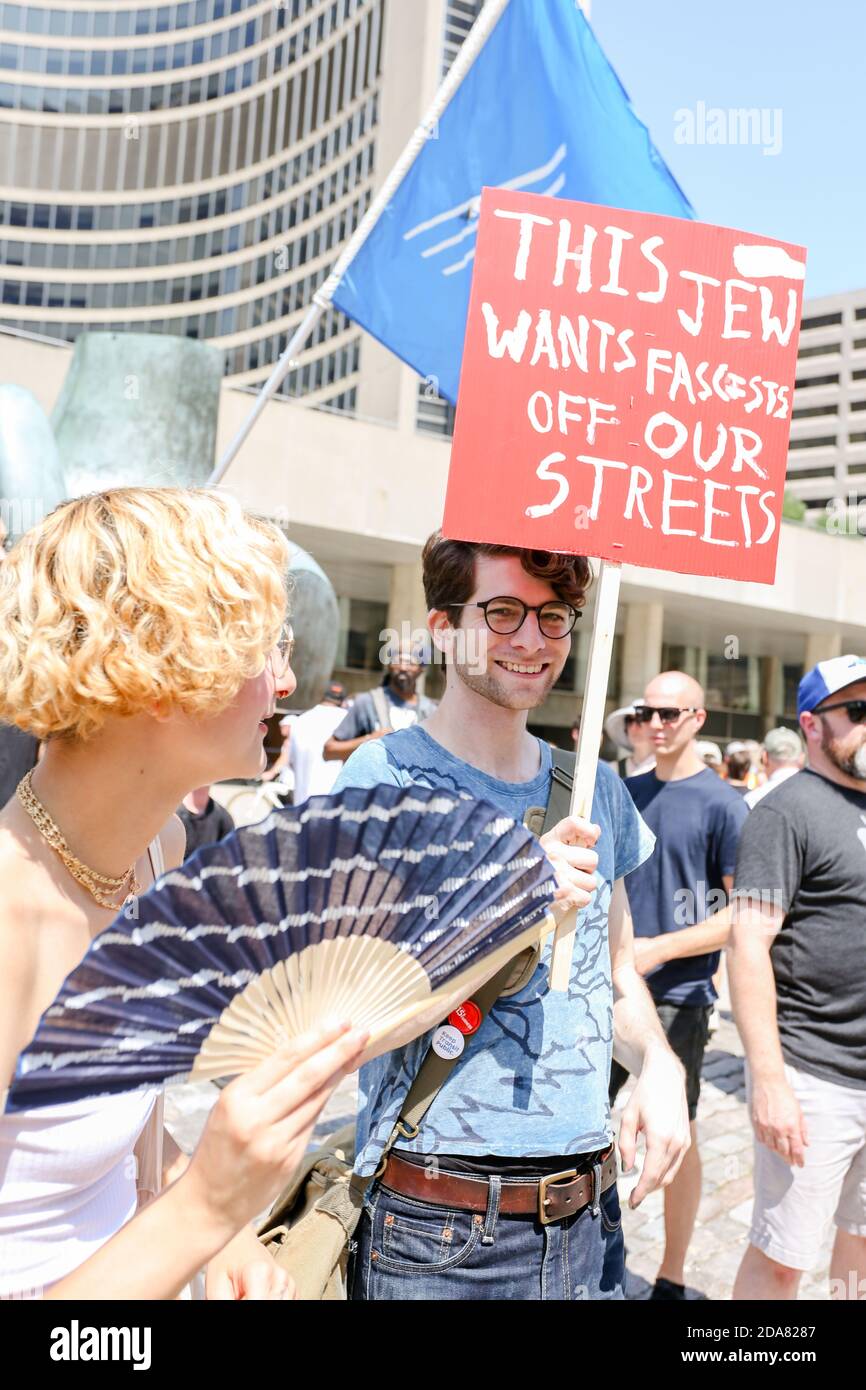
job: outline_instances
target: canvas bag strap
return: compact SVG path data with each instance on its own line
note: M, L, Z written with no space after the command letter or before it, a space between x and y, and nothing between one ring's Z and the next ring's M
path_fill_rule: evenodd
M433 1050L431 1046L407 1094L398 1119L382 1153L377 1173L379 1175L392 1148L399 1139L411 1139L416 1137L422 1121L460 1058L441 1058ZM512 959L479 990L473 994L473 1000L480 1010L482 1023L515 969Z
M457 1064L459 1057L441 1058L436 1054L431 1046L408 1093L395 1128L395 1137L413 1138L436 1096ZM481 1013L480 1025L501 993L514 969L514 961L511 960L479 990L471 997ZM400 1127L405 1126L406 1134Z

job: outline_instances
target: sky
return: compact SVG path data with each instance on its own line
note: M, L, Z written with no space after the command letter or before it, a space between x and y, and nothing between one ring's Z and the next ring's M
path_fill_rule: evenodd
M775 237L807 247L806 297L866 288L866 3L862 0L655 0L592 0L591 23L598 39L630 97L633 106L701 220ZM717 110L723 110L725 134L730 133L730 112L743 108L763 111L756 143L711 143L706 139L723 128ZM733 117L733 135L739 135L737 117Z

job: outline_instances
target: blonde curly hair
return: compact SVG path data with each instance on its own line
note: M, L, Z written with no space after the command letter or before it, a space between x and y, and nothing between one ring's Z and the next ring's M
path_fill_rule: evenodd
M231 703L245 679L259 675L287 617L288 544L278 528L247 515L235 499L212 491L175 488L117 488L63 504L17 542L0 564L0 719L43 739L61 735L87 740L112 716L129 716L159 707L177 708L193 716L217 715Z

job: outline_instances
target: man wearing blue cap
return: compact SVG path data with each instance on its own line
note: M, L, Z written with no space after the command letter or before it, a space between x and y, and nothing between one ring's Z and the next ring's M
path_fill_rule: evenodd
M741 835L735 881L735 916L729 956L730 980L736 1016L748 1059L751 1116L755 1132L755 1200L750 1241L734 1286L734 1299L795 1299L802 1272L815 1266L832 1222L837 1227L830 1270L830 1290L835 1297L866 1298L866 658L844 656L819 663L801 680L798 697L799 722L807 744L809 766L772 790L752 811Z

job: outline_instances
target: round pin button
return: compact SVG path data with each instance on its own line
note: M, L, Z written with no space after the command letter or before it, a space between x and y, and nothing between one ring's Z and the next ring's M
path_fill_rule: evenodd
M431 1045L435 1054L444 1059L450 1059L458 1057L464 1049L465 1043L463 1034L457 1028L447 1025L442 1025L434 1032Z
M480 1026L482 1019L481 1009L473 1000L467 1000L449 1015L448 1020L449 1024L460 1031L464 1035L469 1036L475 1033Z

